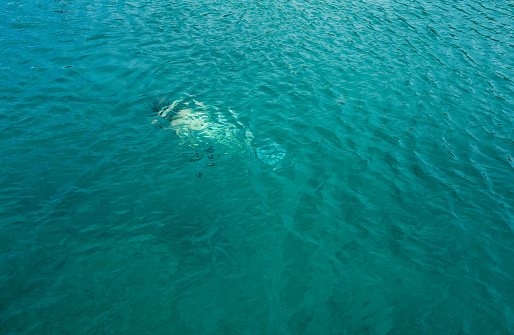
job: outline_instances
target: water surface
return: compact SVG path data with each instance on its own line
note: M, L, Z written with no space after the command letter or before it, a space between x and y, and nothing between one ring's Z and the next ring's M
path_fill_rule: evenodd
M508 334L514 333L514 119L514 6L507 1L203 1L26 1L1 2L0 9L0 182L0 333L7 334ZM156 115L152 105L161 98L203 104L228 126L250 132L254 138L249 150L223 150L215 146L198 153L172 131L152 123Z

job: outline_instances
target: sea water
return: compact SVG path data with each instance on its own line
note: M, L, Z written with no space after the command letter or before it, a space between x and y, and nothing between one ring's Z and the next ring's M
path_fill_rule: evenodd
M150 1L27 0L0 2L0 334L514 334L514 7L510 1L475 0L243 1ZM160 99L198 101L223 117L225 123L254 135L250 150L227 151L184 145L174 131L154 124L156 104Z

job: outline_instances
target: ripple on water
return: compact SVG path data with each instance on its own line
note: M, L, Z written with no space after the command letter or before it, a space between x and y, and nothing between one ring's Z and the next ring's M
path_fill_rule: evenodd
M22 4L11 2L0 3L0 119L1 131L0 252L0 325L5 334L90 333L157 333L204 334L248 333L313 334L513 334L513 223L513 158L514 62L511 56L514 19L509 4L473 1L416 3L397 1L331 2L133 1L72 2L28 0ZM172 131L153 124L152 104L159 99L198 101L210 108L218 129L245 129L253 138L250 149L191 159L195 152Z

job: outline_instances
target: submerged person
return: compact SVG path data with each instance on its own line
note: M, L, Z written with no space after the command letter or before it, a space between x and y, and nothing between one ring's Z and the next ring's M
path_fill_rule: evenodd
M159 99L154 105L154 111L158 116L151 123L157 123L164 119L170 124L161 125L162 129L173 129L184 144L194 149L194 160L200 160L203 153L207 153L211 160L215 151L225 154L250 152L251 156L256 156L267 165L275 165L286 156L286 151L281 146L274 142L266 143L262 146L253 148L254 134L239 121L236 114L230 110L226 113L221 113L217 108L210 108L196 100L185 102L176 99L173 103L166 99Z

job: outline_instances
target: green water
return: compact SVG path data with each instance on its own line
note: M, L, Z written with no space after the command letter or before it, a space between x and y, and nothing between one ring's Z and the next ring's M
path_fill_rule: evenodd
M494 335L514 333L514 4L510 1L257 1L44 1L29 0L0 2L0 334L460 334ZM208 111L211 129L234 130L228 150L220 135L206 145L195 137L180 138L165 119L159 119L155 105L182 99L182 108Z

